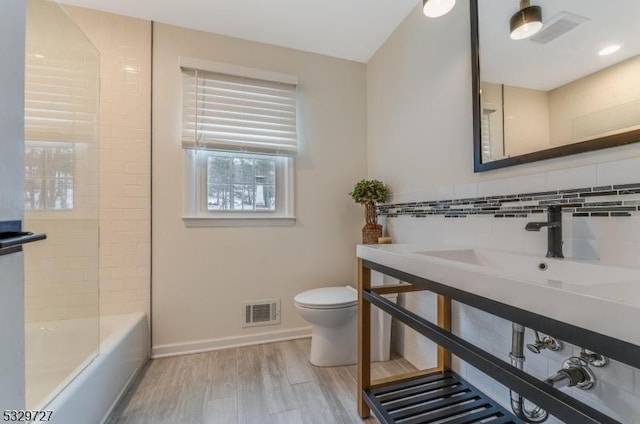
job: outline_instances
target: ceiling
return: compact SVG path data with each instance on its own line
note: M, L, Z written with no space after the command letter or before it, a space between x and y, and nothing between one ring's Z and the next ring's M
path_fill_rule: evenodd
M640 0L532 0L531 5L541 6L544 25L559 13L565 11L590 19L562 36L547 44L539 44L528 39L517 41L511 40L509 36L509 19L518 9L518 1L479 0L481 79L485 81L548 91L612 65L623 60L640 54ZM619 51L609 56L598 56L599 49L614 43L622 45Z
M282 46L366 63L416 5L419 0L201 0L59 0L63 3L110 12L260 42Z

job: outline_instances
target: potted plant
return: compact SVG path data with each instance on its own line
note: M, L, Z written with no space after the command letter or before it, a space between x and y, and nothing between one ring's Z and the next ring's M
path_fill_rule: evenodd
M366 223L362 230L363 236L363 244L374 244L378 243L378 238L382 236L382 226L377 223L376 203L382 203L386 202L389 196L389 189L380 180L361 180L355 186L353 190L350 194L354 201L365 206L365 213Z

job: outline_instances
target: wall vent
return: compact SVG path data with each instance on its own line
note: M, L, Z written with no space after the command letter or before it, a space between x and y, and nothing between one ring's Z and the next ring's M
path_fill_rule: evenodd
M279 324L280 322L280 299L264 299L266 300L248 301L243 302L243 316L244 318L243 327L248 327Z
M589 18L584 17L565 11L564 11L557 14L545 21L544 26L538 33L529 38L530 40L541 44L547 44L555 40L571 31L580 25L590 20Z

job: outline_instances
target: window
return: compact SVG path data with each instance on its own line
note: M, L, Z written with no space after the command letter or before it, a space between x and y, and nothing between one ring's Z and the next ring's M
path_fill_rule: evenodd
M182 64L183 100L182 145L187 157L187 211L185 221L189 223L204 219L239 220L272 219L293 219L293 166L297 148L296 111L296 85L293 77L221 64L204 64L208 71Z
M24 207L28 210L73 210L73 171L74 163L73 158L74 154L73 145L69 143L43 143L25 142L25 168Z
M207 210L274 211L276 208L276 192L275 188L276 158L268 157L237 155L226 155L211 153L207 158Z
M99 77L99 63L94 51L85 51L82 47L59 51L48 44L32 41L26 44L25 69L25 104L24 209L30 212L44 212L47 217L61 217L67 214L49 214L48 211L73 211L75 216L89 203L81 198L95 195L87 189L78 191L78 186L88 186L87 172L80 178L74 179L75 169L95 170L98 165L97 142L97 130Z

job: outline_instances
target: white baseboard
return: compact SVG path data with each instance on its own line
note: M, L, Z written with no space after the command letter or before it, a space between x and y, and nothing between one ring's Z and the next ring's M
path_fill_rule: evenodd
M275 331L255 334L240 336L236 336L190 342L152 346L152 359L218 350L229 348L245 346L282 341L311 337L311 327L303 327L294 329Z

